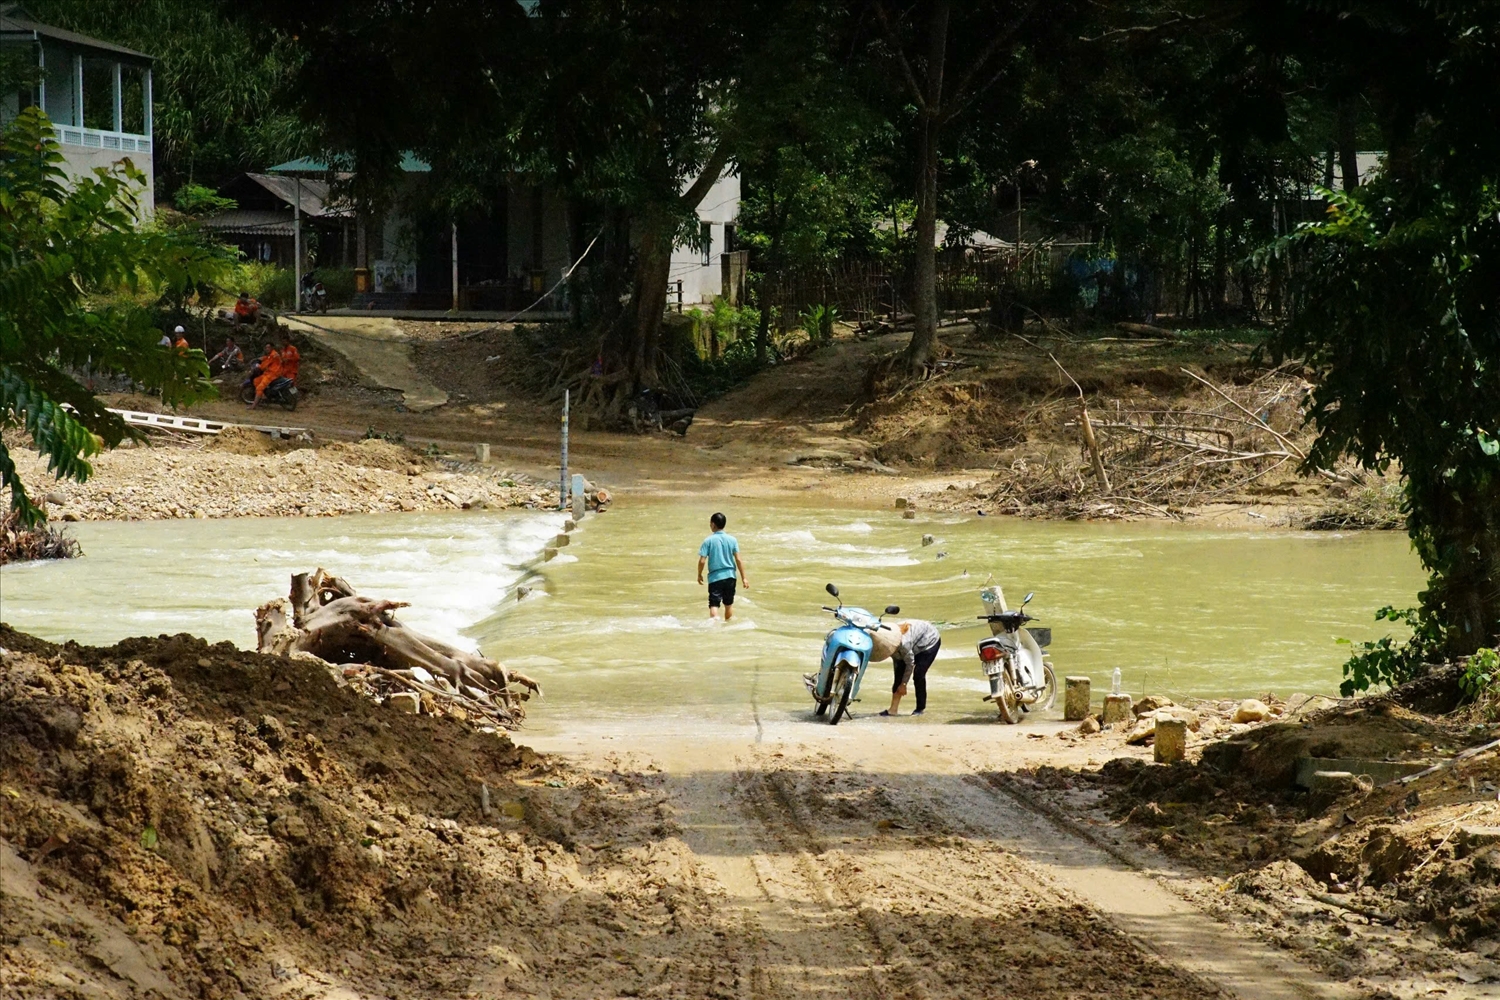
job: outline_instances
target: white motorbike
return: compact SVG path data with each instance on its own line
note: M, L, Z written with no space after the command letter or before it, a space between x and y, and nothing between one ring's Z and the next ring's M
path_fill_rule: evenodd
M1043 649L1050 644L1051 632L1049 628L1029 629L1023 626L1034 619L1025 613L1024 608L1034 598L1034 593L1027 593L1020 610L1008 611L1002 589L998 586L990 586L981 591L980 597L988 612L978 617L990 624L992 636L978 641L978 654L990 687L990 693L983 700L995 702L1001 721L1010 724L1019 723L1022 714L1033 708L1049 710L1055 702L1057 686L1049 655Z

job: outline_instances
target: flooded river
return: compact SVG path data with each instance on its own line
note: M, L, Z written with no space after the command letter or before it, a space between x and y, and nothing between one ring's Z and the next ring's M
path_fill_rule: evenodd
M377 515L327 519L91 523L74 526L88 556L72 561L0 569L0 615L13 626L50 638L104 643L130 635L187 632L252 646L252 608L285 592L290 573L325 565L367 593L413 602L402 618L444 638L463 638L542 679L548 698L533 705L532 726L539 730L629 719L657 727L688 719L743 723L802 714L810 703L801 686L829 623L822 586L836 581L848 602L876 609L894 602L907 614L945 623L943 649L931 675L929 721L990 718L973 646L982 633L977 592L992 573L1013 602L1035 590L1030 612L1053 631L1058 674L1089 673L1100 691L1117 665L1128 690L1203 696L1336 691L1347 649L1334 640L1382 635L1371 615L1381 604L1412 604L1423 577L1404 535L1211 530L1177 525L1046 523L971 517L901 519L898 513L740 502L725 508L746 560L751 588L740 593L733 625L709 623L703 589L695 585L696 555L711 508L692 501L630 501L605 515L588 518L562 557L533 572L526 567L562 523L557 514L532 512ZM872 667L861 711L883 708L889 665ZM524 581L535 589L518 603L513 588Z

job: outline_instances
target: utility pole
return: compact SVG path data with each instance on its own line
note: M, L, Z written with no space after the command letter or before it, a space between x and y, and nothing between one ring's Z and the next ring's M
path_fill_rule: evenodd
M294 312L301 313L302 309L302 227L300 202L301 198L300 175L294 178L295 187L294 210Z

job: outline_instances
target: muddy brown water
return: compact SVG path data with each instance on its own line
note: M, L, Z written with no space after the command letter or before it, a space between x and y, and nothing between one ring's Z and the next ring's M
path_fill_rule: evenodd
M815 668L821 638L831 623L822 586L835 581L848 602L878 609L888 603L942 624L944 646L930 676L929 723L989 720L974 644L983 633L977 593L992 573L1013 603L1034 590L1030 612L1051 629L1058 674L1089 674L1100 692L1117 665L1128 691L1204 697L1336 691L1348 648L1335 640L1385 635L1371 616L1383 604L1409 605L1423 580L1403 534L1216 530L1154 523L1053 523L936 515L906 521L896 512L731 500L724 508L746 559L751 588L740 592L733 624L710 622L694 570L710 507L694 500L630 500L603 516L589 516L558 559L536 567L532 562L563 521L552 512L376 515L320 519L84 523L73 527L87 554L77 561L15 565L0 570L0 618L43 637L106 644L129 635L186 632L253 645L251 608L285 592L289 573L322 565L347 577L360 591L413 602L402 618L437 635L466 640L544 680L547 697L532 706L531 725L540 731L627 718L648 727L707 722L729 726L803 718L810 704L799 676ZM887 664L871 667L858 713L879 710L890 686ZM531 586L530 597L516 601L518 585Z

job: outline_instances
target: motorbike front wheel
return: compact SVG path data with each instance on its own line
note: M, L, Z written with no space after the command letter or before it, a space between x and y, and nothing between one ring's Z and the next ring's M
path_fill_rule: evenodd
M852 669L846 666L840 668L834 678L833 691L838 703L833 715L830 720L830 725L837 725L847 712L853 688L854 674Z
M1021 713L1020 705L1008 669L998 678L999 684L998 690L994 698L1001 721L1007 724L1015 724L1019 722Z
M817 703L815 710L815 717L823 717L827 712L831 699L823 701Z
M250 403L254 402L255 398L255 389L253 383L247 383L241 387L240 394L240 398L243 402Z

